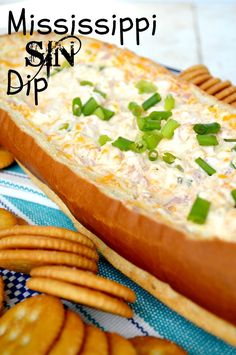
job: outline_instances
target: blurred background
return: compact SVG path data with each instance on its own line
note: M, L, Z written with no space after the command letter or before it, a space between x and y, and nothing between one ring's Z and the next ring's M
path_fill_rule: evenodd
M71 14L75 14L77 19L86 18L96 19L101 18L110 18L114 14L118 17L129 17L133 19L144 16L151 18L153 14L157 14L157 32L154 38L148 31L141 34L141 46L136 46L134 31L131 31L125 35L125 46L141 55L149 57L156 61L171 67L182 69L197 63L206 64L214 75L224 79L229 79L236 85L236 0L194 0L190 1L166 0L96 0L71 0L61 1L39 0L18 1L10 0L0 0L0 33L7 33L8 11L12 10L16 15L20 13L21 8L25 6L28 17L34 13L35 19L48 18L54 20L61 17L70 19ZM93 36L118 45L119 40L116 36L106 35L102 36Z

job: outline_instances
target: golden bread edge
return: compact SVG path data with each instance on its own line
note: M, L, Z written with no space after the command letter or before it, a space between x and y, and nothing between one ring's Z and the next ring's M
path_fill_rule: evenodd
M156 278L149 273L139 268L119 255L94 234L84 227L71 213L67 207L59 197L45 184L38 179L28 170L22 165L22 164L18 163L36 185L54 202L58 205L61 210L70 218L77 230L91 239L105 258L117 269L166 305L187 319L208 332L222 339L232 345L236 347L236 327L230 323L218 317L212 313L206 310L182 295L172 289L168 284L161 281Z

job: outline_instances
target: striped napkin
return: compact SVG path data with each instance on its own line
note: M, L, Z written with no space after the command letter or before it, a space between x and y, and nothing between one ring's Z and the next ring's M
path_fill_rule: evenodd
M96 325L104 330L116 332L127 337L139 335L150 335L167 338L177 343L189 352L189 354L236 354L236 349L217 338L202 330L173 311L160 302L114 268L101 256L99 264L99 273L104 276L122 283L132 288L137 293L137 302L133 305L134 313L134 317L127 319L117 316L112 315L73 303L65 301L65 305L79 313L86 322ZM17 164L0 172L0 207L6 208L34 225L50 225L63 227L74 229L72 222L64 215L54 203L47 198L43 192L36 187L25 173L21 169ZM31 291L26 288L25 283L28 277L23 274L0 269L0 272L5 282L6 307L10 307L23 299L37 293Z

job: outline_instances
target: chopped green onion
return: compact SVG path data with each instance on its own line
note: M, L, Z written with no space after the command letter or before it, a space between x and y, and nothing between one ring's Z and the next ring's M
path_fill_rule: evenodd
M101 135L98 140L99 144L102 146L106 144L107 142L111 141L111 138L106 135Z
M173 137L175 129L179 127L180 125L176 120L170 119L162 128L161 132L164 138L171 139Z
M180 164L176 165L176 167L179 171L184 172L184 168L180 165L178 165Z
M150 117L137 117L137 122L138 126L141 131L145 131L160 130L161 128L161 122L156 120L152 120L148 118Z
M70 63L66 60L61 64L61 66L59 67L54 69L54 71L49 75L52 76L53 76L64 69L67 68L71 67Z
M235 159L230 162L232 163L230 163L233 168L236 169L236 159Z
M93 91L99 94L104 98L108 97L107 96L107 94L96 88L93 90Z
M154 94L145 101L143 102L142 106L145 111L146 111L150 108L157 104L157 103L161 101L161 97L159 93L156 93Z
M112 111L107 109L100 106L98 107L97 107L93 113L95 115L101 119L101 120L105 120L106 121L110 120L110 118L114 116L115 113Z
M123 137L118 137L112 144L113 146L118 148L122 151L127 151L131 149L134 142L127 139Z
M70 68L71 66L71 64L66 60L61 64L61 68L63 69L66 68Z
M236 142L236 138L225 138L224 141L227 142Z
M150 161L156 161L158 158L158 152L155 150L150 150L148 154L148 157Z
M231 191L231 196L233 197L235 204L234 208L235 206L236 208L236 189L235 189Z
M164 109L167 111L171 111L175 106L175 100L173 96L171 95L173 94L168 94L165 99L164 104Z
M98 107L97 107L93 113L95 115L101 119L101 120L105 120L105 115L103 110L100 106Z
M66 124L62 124L59 128L59 130L67 130L69 127L69 123L64 123Z
M148 93L152 93L156 91L157 89L156 85L151 82L145 81L146 80L141 80L134 86L139 90L139 94Z
M128 105L128 109L132 112L133 115L137 117L141 115L143 111L142 107L138 105L138 104L134 102L130 102Z
M73 99L72 104L72 111L74 116L80 116L82 111L82 103L80 98L78 97L77 97Z
M212 135L199 135L199 133L196 137L198 141L199 145L204 146L215 146L219 144L217 139L216 136Z
M131 146L131 150L137 153L142 153L146 151L147 149L147 143L146 145L145 141L141 140L140 141L134 142Z
M163 161L167 163L168 164L173 164L176 159L176 158L177 157L172 154L168 152L165 152L163 156L162 157Z
M193 128L196 133L202 135L210 134L211 133L215 134L219 132L221 128L221 125L219 123L215 122L207 124L195 124Z
M200 157L196 159L195 162L210 176L211 176L216 173L216 170L213 168L205 161L201 158Z
M105 115L105 120L107 121L111 119L109 118L112 118L115 114L115 112L106 108L102 108Z
M89 116L89 115L93 114L97 107L99 106L95 99L92 96L84 105L82 109L82 111L85 116Z
M209 211L211 203L208 201L204 199L203 199L198 196L193 204L189 214L187 218L188 220L198 224L204 224L207 218Z
M94 86L94 85L91 81L83 80L85 81L80 81L80 85L83 86Z
M101 71L105 69L107 67L103 65L102 65L100 66L99 67L99 71Z
M234 146L233 146L231 150L232 152L235 151L236 153L236 145Z
M172 112L168 111L153 111L153 113L152 111L148 117L154 120L167 120L171 115L172 117Z
M148 149L152 150L156 148L159 143L162 139L163 138L161 134L159 133L145 133L143 136L143 140L146 142L147 146Z

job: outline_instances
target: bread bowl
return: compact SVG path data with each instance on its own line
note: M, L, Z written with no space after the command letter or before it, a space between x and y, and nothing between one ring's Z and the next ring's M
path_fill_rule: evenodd
M77 58L75 67L63 69L50 78L48 89L40 94L38 106L34 106L32 95L25 97L23 93L13 96L6 96L7 69L14 67L28 74L33 68L24 68L25 45L28 39L20 34L0 37L1 75L3 79L1 86L0 144L11 151L20 163L35 177L38 184L61 205L71 217L85 227L84 232L91 236L109 261L171 307L209 331L236 345L236 246L235 242L236 222L236 211L231 193L236 187L235 170L230 164L235 157L232 143L223 139L234 139L236 110L219 102L192 85L176 78L163 67L123 49L87 38L81 38L82 48ZM144 114L149 114L154 110L163 111L164 98L170 93L174 96L176 105L170 119L178 122L172 137L162 139L157 148L160 156L154 162L148 159L148 151L138 153L131 149L123 151L123 146L112 145L120 135L133 142L145 133L137 124L137 119L127 107L130 102L135 101L141 106L153 93L148 92L142 93L137 85L142 79L157 87L162 99ZM83 105L93 96L99 106L115 113L107 122L96 114L76 116L71 103L75 97L80 97ZM192 126L197 123L203 125L215 121L222 126L215 136L219 144L212 146L200 146ZM202 224L195 223L188 217L198 195L210 203L210 208ZM194 161L199 157L214 165L215 174L209 175ZM101 146L98 140L102 134L111 139ZM36 40L47 40L56 38L45 36L41 37L35 36ZM175 161L165 160L165 153L170 153ZM167 121L161 122L161 133ZM86 85L80 85L83 80L91 83Z

